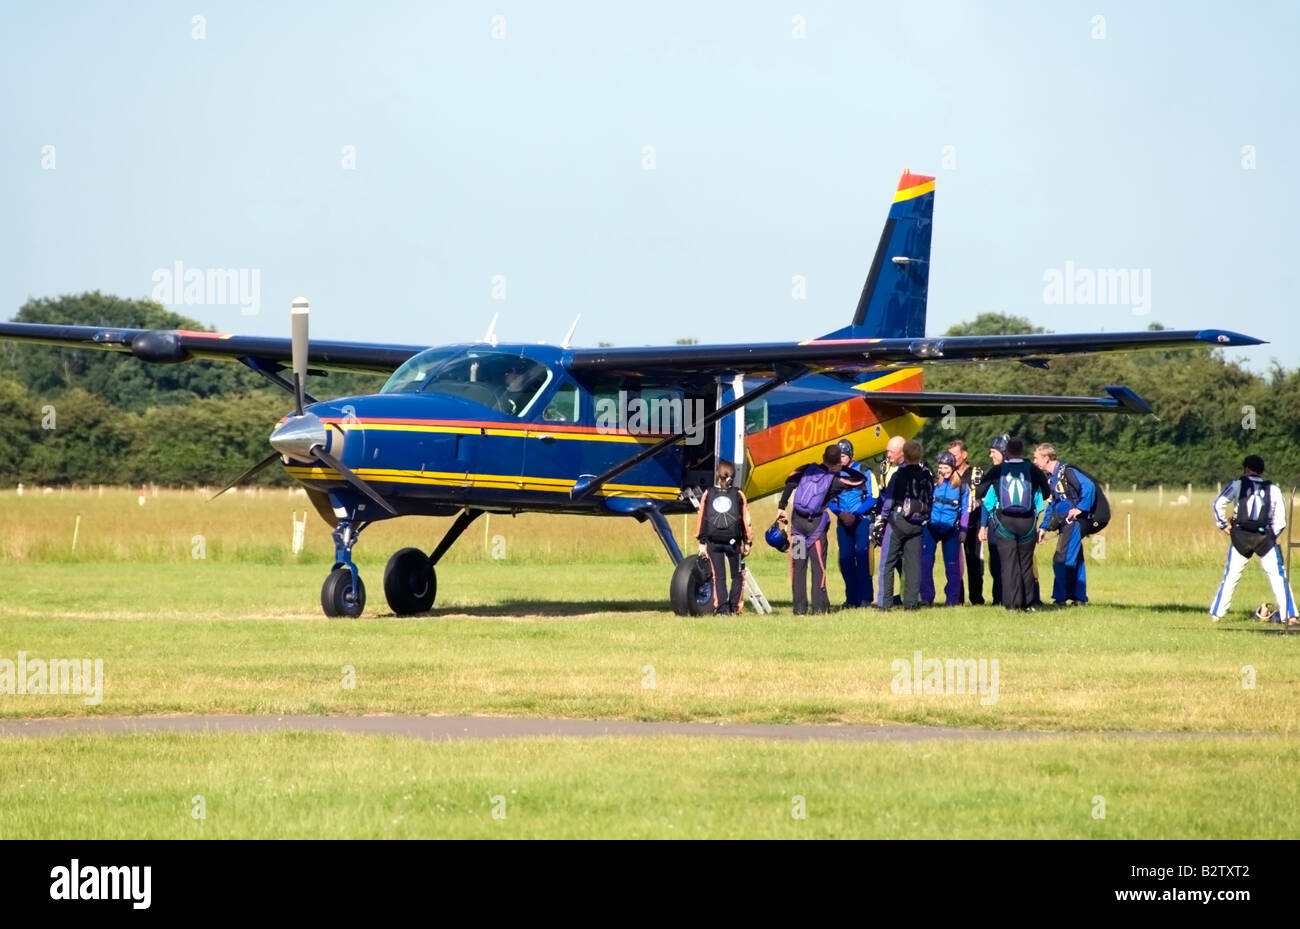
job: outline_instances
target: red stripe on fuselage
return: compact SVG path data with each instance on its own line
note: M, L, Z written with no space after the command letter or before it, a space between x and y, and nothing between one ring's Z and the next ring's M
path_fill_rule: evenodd
M545 421L539 422L512 420L500 421L446 420L372 417L321 417L324 424L350 425L362 427L369 425L395 425L421 427L475 428L534 432L538 433L559 432L578 434L623 435L638 438L661 438L674 434L670 432L644 432L632 433L622 430L594 426L564 425Z

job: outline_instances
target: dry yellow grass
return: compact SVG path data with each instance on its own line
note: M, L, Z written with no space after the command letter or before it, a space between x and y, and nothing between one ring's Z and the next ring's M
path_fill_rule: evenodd
M0 561L182 561L194 558L199 545L206 560L276 564L328 562L333 552L328 529L298 490L263 488L235 490L213 502L206 502L212 490L148 489L143 507L136 488L109 487L42 490L29 488L20 498L12 487L0 492L0 519L7 528L0 539ZM1223 536L1214 530L1210 509L1214 488L1194 489L1187 503L1187 488L1137 492L1111 487L1112 523L1105 532L1089 541L1089 556L1131 566L1221 568L1225 547ZM508 557L536 563L614 562L661 563L665 557L650 527L630 519L525 514L480 518L446 557L448 563L481 561L503 545ZM356 549L373 561L409 544L431 550L451 520L408 516L375 524L366 530ZM296 557L291 551L293 514L307 517L304 552ZM775 509L774 497L753 506L756 534L772 521ZM690 520L679 516L669 519L680 545L689 538ZM755 558L771 556L760 544ZM80 515L75 553L73 535Z

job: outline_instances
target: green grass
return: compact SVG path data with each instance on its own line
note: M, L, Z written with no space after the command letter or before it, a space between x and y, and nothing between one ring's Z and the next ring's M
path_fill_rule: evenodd
M1300 809L1291 772L1300 764L1300 744L1288 739L1124 739L1093 736L1010 743L838 744L675 737L644 739L541 739L440 743L370 736L279 734L252 736L83 736L0 740L0 833L7 838L293 838L338 837L451 838L1125 838L1288 838L1300 833ZM193 819L194 798L202 796L206 819ZM802 797L807 818L795 819L796 797Z
M1096 579L1094 607L1024 615L990 607L878 613L854 609L819 618L795 618L779 585L779 562L759 571L778 608L774 616L683 619L663 611L664 567L607 563L560 583L553 567L492 563L449 565L440 574L445 614L413 619L385 618L382 600L360 620L327 620L313 603L319 568L196 563L55 565L11 564L0 604L6 656L103 658L106 683L103 704L87 707L79 696L0 695L0 717L168 713L427 713L776 722L889 722L1064 730L1300 731L1300 635L1276 635L1246 617L1211 625L1199 602L1212 580L1192 571L1169 569L1155 582L1144 569L1112 567ZM998 660L998 703L984 706L977 695L898 695L891 690L893 660L910 659L918 649L925 657ZM1263 595L1261 576L1243 584L1242 603ZM356 669L356 689L343 688L343 666ZM1243 689L1243 667L1255 669L1255 688Z
M371 597L361 620L327 620L319 612L318 593L330 555L321 523L312 521L302 557L288 554L289 511L303 504L281 491L203 504L197 494L163 493L139 508L132 493L110 491L35 498L1 494L0 658L101 658L106 678L103 704L88 707L81 696L0 695L0 716L12 718L201 713L306 714L419 713L710 721L904 723L1052 731L1047 739L854 745L709 739L502 740L445 744L350 735L88 736L0 739L0 836L279 836L1263 837L1297 835L1300 788L1292 777L1300 750L1300 639L1247 619L1255 604L1272 596L1257 568L1243 576L1234 617L1215 626L1204 613L1222 570L1223 543L1199 505L1161 508L1140 495L1128 516L1119 500L1105 558L1089 560L1091 607L1024 615L990 607L793 617L784 559L762 547L750 564L778 612L767 617L683 619L666 612L668 566L649 529L629 520L523 517L476 525L439 569L439 603L433 616L397 620L382 599L382 565L392 550L413 543L430 547L447 520L402 520L369 529L356 550ZM920 650L925 657L999 661L998 702L983 706L978 695L895 695L892 663ZM190 819L190 797L206 797L207 820ZM507 819L492 819L490 797L507 797ZM789 816L795 794L807 798L807 820ZM1039 575L1050 585L1050 548L1042 548ZM1091 817L1096 795L1106 797L1107 819ZM505 559L488 555L495 535L505 539ZM75 515L83 515L76 553L69 544ZM194 535L203 535L206 558L191 558ZM831 569L831 601L843 597L837 571ZM356 689L344 688L344 666L355 668ZM1201 734L1133 738L1130 731Z

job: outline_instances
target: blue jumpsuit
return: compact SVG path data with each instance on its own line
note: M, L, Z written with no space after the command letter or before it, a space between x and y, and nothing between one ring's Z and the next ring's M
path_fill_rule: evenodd
M964 598L964 561L961 534L967 531L970 512L970 490L966 485L952 486L950 482L942 480L936 485L929 523L924 527L922 542L921 600L930 606L936 597L933 575L937 549L941 549L945 568L945 606L961 605Z
M1071 507L1087 513L1093 508L1095 501L1095 488L1094 483L1076 469L1068 469L1078 485L1078 491L1066 478L1067 465L1058 461L1049 477L1052 497L1041 527L1046 529L1054 513L1060 534L1053 560L1054 579L1052 597L1055 604L1062 605L1069 600L1087 603L1086 572L1082 543L1082 530L1078 521L1064 522Z
M839 564L845 586L847 607L869 606L874 599L870 560L871 548L870 540L872 519L867 515L874 507L879 494L875 475L855 461L849 467L863 473L868 479L862 487L845 490L829 504L829 510L836 515ZM858 519L850 529L837 519L840 513L850 513Z

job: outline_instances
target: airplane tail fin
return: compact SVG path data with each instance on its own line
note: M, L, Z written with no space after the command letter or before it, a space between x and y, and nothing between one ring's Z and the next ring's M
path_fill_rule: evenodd
M905 169L901 178L851 324L821 338L826 339L919 337L925 335L928 282L935 181L933 177L916 175Z

